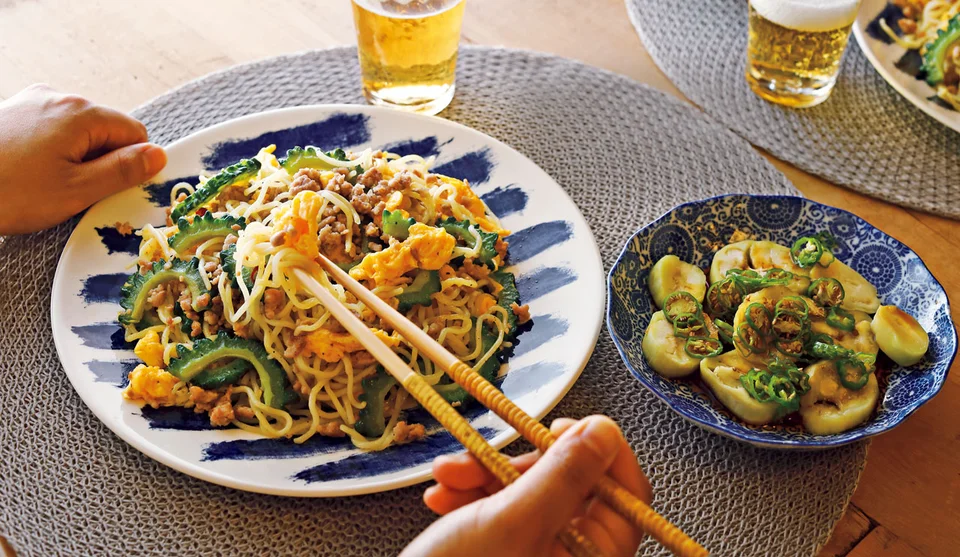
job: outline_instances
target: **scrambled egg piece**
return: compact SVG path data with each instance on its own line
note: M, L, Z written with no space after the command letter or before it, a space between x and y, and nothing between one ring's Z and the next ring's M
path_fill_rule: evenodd
M350 270L350 275L357 280L371 279L378 284L386 284L415 269L438 270L450 261L457 240L443 229L416 223L409 228L409 235L406 240L376 253L369 254L356 266Z
M305 350L315 354L325 361L330 362L337 362L343 359L345 354L352 353L365 350L358 340L346 332L340 333L321 328L309 334L306 338ZM391 335L380 329L372 328L373 333L389 346L394 347L399 345L399 337Z
M394 191L387 199L385 203L385 209L391 211L401 210L405 211L410 208L410 199L404 195L403 191ZM405 218L410 215L405 215Z
M177 404L176 396L172 392L179 379L167 372L156 367L140 364L129 375L130 384L123 392L124 398L131 401L148 404L155 408L162 406L169 406Z
M497 299L488 294L484 293L476 297L473 302L472 307L474 316L479 316L485 314L491 308L497 304Z
M151 330L138 341L134 349L135 354L148 366L159 368L164 367L164 350L157 332Z
M291 205L280 210L275 219L273 227L275 234L283 234L284 245L293 248L305 256L316 259L319 255L318 231L319 233L318 218L323 202L323 197L316 192L307 190L300 193L294 198Z
M453 185L457 192L454 198L454 200L464 207L474 216L477 223L483 231L496 233L502 237L510 236L510 231L503 229L486 216L486 208L483 202L469 186L468 183L449 177L441 175L437 175L442 182Z

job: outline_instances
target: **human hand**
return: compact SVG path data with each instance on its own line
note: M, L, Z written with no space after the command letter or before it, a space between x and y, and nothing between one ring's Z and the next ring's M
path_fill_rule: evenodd
M0 236L32 232L53 226L80 212L102 198L149 179L166 165L166 156L162 148L147 142L147 131L140 122L118 111L94 104L78 96L59 93L44 85L32 85L0 104Z
M433 472L438 483L425 491L424 500L428 507L444 516L419 535L404 551L403 556L438 556L543 555L566 556L567 552L556 540L557 533L571 523L609 556L634 555L644 535L633 525L591 494L598 481L608 473L629 491L648 503L652 500L651 488L632 451L614 422L603 416L592 416L582 420L560 419L554 421L550 429L559 439L543 456L535 452L512 458L511 462L524 474L515 482L505 488L470 454L439 457L434 461Z

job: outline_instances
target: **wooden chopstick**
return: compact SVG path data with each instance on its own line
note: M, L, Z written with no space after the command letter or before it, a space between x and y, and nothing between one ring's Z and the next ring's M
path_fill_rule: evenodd
M458 384L487 408L503 419L543 453L557 440L550 430L527 414L512 402L497 388L448 351L419 327L374 294L327 258L320 253L319 264L342 286L388 323L425 356L437 364ZM676 555L687 557L706 557L709 553L700 545L609 476L605 476L596 488L596 494L622 516L628 519Z
M381 340L355 315L312 276L302 269L294 269L293 273L308 291L313 294L345 329L365 347L418 403L432 415L470 452L505 485L514 482L520 475L508 458L495 449L444 399L418 374L411 369L394 351ZM566 549L576 557L597 557L603 555L602 551L590 540L570 525L557 535Z

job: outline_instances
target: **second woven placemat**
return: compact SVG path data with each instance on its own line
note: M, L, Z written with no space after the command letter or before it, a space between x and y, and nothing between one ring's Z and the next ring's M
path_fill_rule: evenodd
M436 517L421 503L423 485L374 495L322 500L292 499L241 492L196 480L155 462L122 442L95 418L72 389L59 363L50 333L49 300L55 265L73 224L69 223L37 235L9 238L0 245L0 313L7 323L0 330L0 382L4 387L0 425L0 531L22 555L395 555ZM730 192L796 194L785 178L742 140L685 103L616 75L561 58L513 50L464 47L459 64L457 98L443 115L503 140L538 163L571 194L592 227L607 269L634 230L683 201ZM654 486L656 508L717 555L813 555L828 537L852 495L865 461L866 443L823 452L801 453L756 449L701 430L679 418L629 374L604 330L595 352L579 380L549 418L607 413L620 424ZM226 119L273 108L316 103L361 103L355 50L333 49L270 59L213 74L148 103L134 113L146 123L153 140L165 144ZM642 553L661 556L666 552L648 540ZM507 452L526 450L526 444L514 443Z
M936 122L894 91L872 67L852 36L837 84L830 98L819 106L800 110L781 107L759 99L749 88L744 77L747 35L747 0L626 0L627 9L644 45L658 65L683 94L730 129L776 157L836 184L897 204L960 220L960 134Z

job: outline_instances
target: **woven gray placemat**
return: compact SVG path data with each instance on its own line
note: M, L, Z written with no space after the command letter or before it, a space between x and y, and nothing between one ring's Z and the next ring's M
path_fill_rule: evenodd
M836 86L829 100L814 108L791 109L765 102L752 93L744 78L747 35L747 0L625 0L629 15L651 57L683 94L730 129L780 159L834 183L883 200L960 220L960 134L935 121L900 96L873 68L852 36Z
M55 264L74 223L0 243L0 313L7 322L0 330L0 383L3 387L0 428L0 530L23 555L264 555L268 554L393 555L436 517L421 504L423 485L361 497L320 500L293 499L244 493L199 481L160 465L123 443L96 419L71 388L58 361L51 336L48 307ZM740 139L686 104L619 76L564 59L522 51L464 47L460 62L457 98L443 115L502 139L538 163L571 193L593 228L607 269L632 231L681 201L729 192L796 193L786 180ZM655 488L655 507L718 555L811 555L823 544L851 497L865 461L866 443L818 453L791 453L755 449L703 431L683 421L630 376L604 330L585 372L550 417L607 413L620 423ZM166 143L223 120L268 109L307 103L361 103L355 53L350 49L333 49L270 59L207 76L136 109L155 141ZM644 554L665 553L649 540L642 548ZM526 444L514 443L508 452L524 451Z

